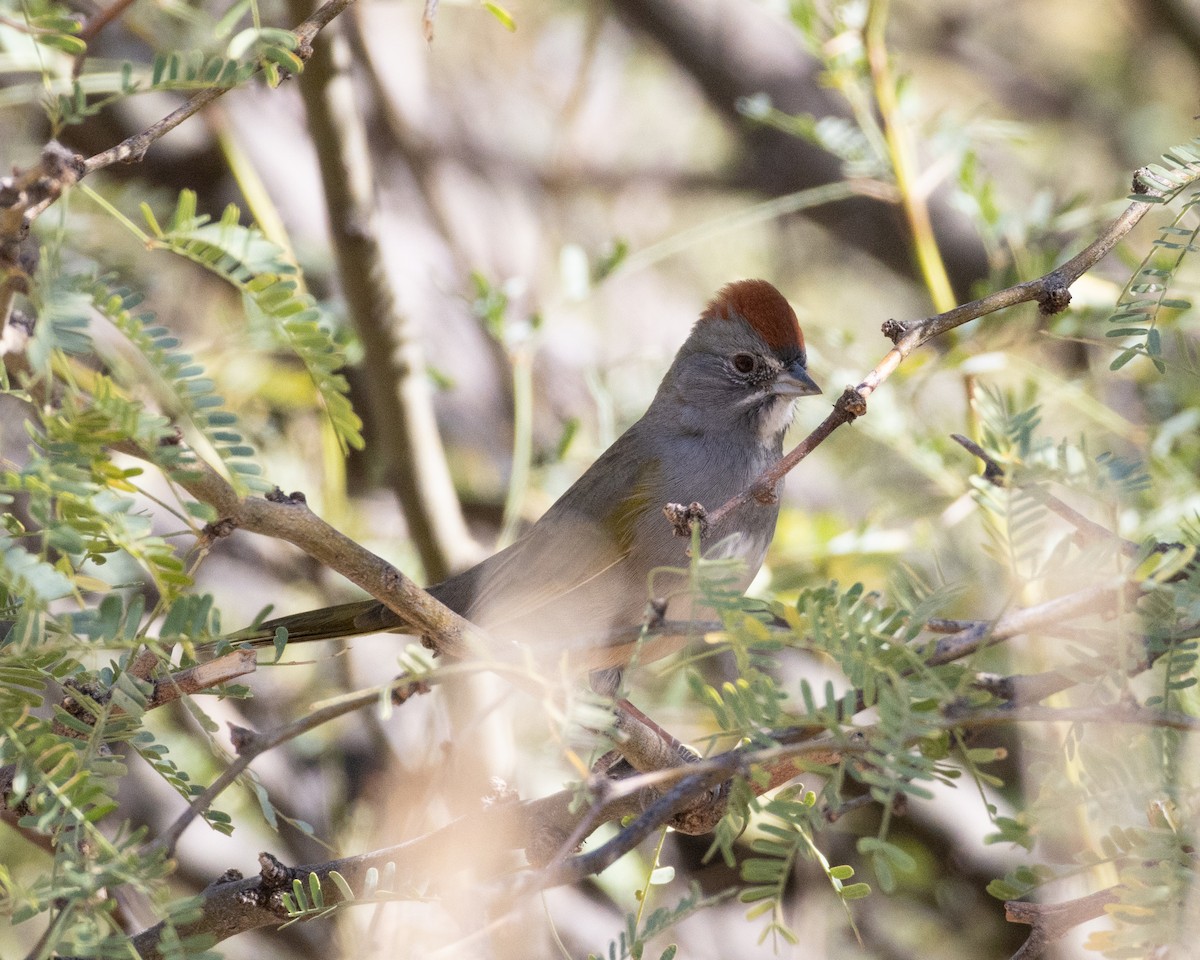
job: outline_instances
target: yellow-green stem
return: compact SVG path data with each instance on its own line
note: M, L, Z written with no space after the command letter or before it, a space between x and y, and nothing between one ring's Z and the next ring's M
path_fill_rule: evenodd
M912 234L915 254L922 277L936 310L941 313L952 309L957 303L933 230L927 204L916 188L915 152L907 128L900 119L885 37L889 0L871 0L865 32L867 58L901 204Z
M668 830L665 826L661 831L650 867L646 877L646 881L641 891L634 927L635 932L641 929L642 919L653 878L654 873L657 869Z

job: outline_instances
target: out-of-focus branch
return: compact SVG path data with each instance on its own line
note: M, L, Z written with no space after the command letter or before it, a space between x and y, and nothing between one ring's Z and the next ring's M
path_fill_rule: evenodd
M318 709L312 710L296 721L260 735L240 729L235 731L235 740L238 756L207 788L190 803L188 809L175 820L172 825L147 846L149 851L162 850L172 856L179 838L194 819L207 811L217 797L241 775L257 757L277 746L347 714L378 703L382 695L388 695L398 699L405 698L413 692L423 692L424 687L406 677L400 677L383 689L375 688L340 698Z
M75 154L55 141L46 145L37 165L0 179L0 270L9 271L19 260L19 248L37 217L57 201L63 191L87 175L119 162L139 162L153 143L232 88L208 87L198 92L181 106L146 129L87 159ZM312 42L316 35L355 0L329 0L293 30L297 40L296 55L303 61L312 56Z
M878 109L891 161L901 207L908 225L917 264L926 289L936 310L948 310L955 302L955 297L934 230L927 199L919 189L915 147L908 127L900 120L896 81L892 73L885 38L890 0L871 0L864 33L868 61Z
M106 7L101 9L86 19L78 35L79 39L89 46L103 29L120 17L131 7L137 0L115 0ZM76 57L72 72L73 79L81 76L89 51L85 46L84 51Z
M1105 915L1107 906L1117 901L1116 888L1108 888L1074 900L1053 904L1045 904L1022 901L1007 901L1005 905L1006 919L1011 922L1031 925L1032 929L1026 941L1010 960L1036 960L1050 944L1060 939L1074 927Z
M378 235L373 167L363 119L354 95L347 41L338 30L317 45L299 82L321 171L332 246L350 316L365 348L364 362L369 400L379 432L374 441L383 449L392 482L429 580L438 581L476 560L475 545L469 535L451 479L434 413L424 357L416 325L397 308L397 297L390 281ZM304 0L291 0L294 13L305 6Z
M624 23L659 43L680 69L695 80L715 111L736 126L741 148L741 175L746 186L777 197L843 179L842 161L815 145L770 127L748 126L736 108L741 99L765 93L777 109L820 117L849 115L847 105L819 81L820 65L803 51L794 32L767 8L734 0L609 0L612 7ZM894 206L863 197L812 210L806 214L849 244L864 251L903 275L911 274L914 268L906 245L895 243L898 216ZM934 231L954 287L961 297L988 272L987 255L978 236L965 217L935 193L929 202Z
M1123 577L1111 577L1105 582L1023 609L1010 611L994 622L982 622L958 633L941 638L924 662L929 666L939 666L962 658L981 648L1023 634L1058 625L1073 618L1108 609L1116 605L1121 591L1135 586Z
M1161 27L1163 34L1173 38L1183 44L1189 51L1196 62L1200 64L1200 17L1194 5L1178 0L1142 0L1142 5L1147 13L1146 19L1150 24Z
M256 878L236 878L214 884L200 895L199 917L177 928L178 935L208 934L220 941L252 929L281 923L288 918L281 899L298 879L307 887L310 872L318 875L329 906L342 900L329 875L336 870L354 891L361 888L368 869L394 864L397 891L416 886L435 894L438 878L457 875L458 864L478 861L483 851L525 848L537 871L516 881L503 867L492 880L494 893L508 900L569 883L600 872L651 833L733 775L748 773L753 766L768 771L768 783L750 782L756 793L784 783L809 767L838 761L843 755L867 752L867 742L846 732L836 742L826 735L803 742L752 750L736 749L695 763L588 785L594 799L590 807L575 808L576 791L564 790L538 801L499 803L459 819L438 830L402 844L330 862L288 868L268 854L260 854L261 872ZM1114 709L1110 707L993 709L953 711L932 724L941 729L985 727L1016 722L1076 722L1149 724L1193 731L1200 727L1196 718L1135 707ZM586 828L633 816L614 838L589 853L576 853L577 827L586 824ZM160 958L166 924L159 924L132 939L142 957Z
M418 886L432 893L439 877L454 876L462 863L477 863L486 851L526 848L532 861L544 866L531 876L515 883L506 870L494 877L500 895L512 899L599 872L656 828L736 772L745 772L764 753L787 755L775 759L809 758L810 762L823 762L829 756L830 744L814 742L759 752L735 750L695 764L593 785L596 799L590 808L575 809L576 791L564 790L537 801L500 803L458 819L436 831L395 846L329 862L288 868L268 854L260 854L261 874L215 883L200 895L197 919L175 926L180 937L203 934L220 941L249 930L282 923L287 919L282 900L296 878L307 886L310 872L318 875L329 906L342 899L329 877L336 870L354 890L361 889L368 869L394 864L397 891ZM597 824L635 817L613 840L586 854L575 855L573 845L562 844L584 817ZM167 924L160 923L133 938L134 948L146 959L163 957ZM792 765L790 777L799 771Z

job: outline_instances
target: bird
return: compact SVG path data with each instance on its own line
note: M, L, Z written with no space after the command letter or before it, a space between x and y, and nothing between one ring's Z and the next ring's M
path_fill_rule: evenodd
M512 544L470 568L428 588L430 594L496 640L527 645L554 664L565 659L570 673L617 676L636 653L639 662L658 658L678 647L679 638L662 650L633 642L651 599L657 600L659 613L674 619L695 619L700 606L689 590L687 545L662 515L666 503L699 503L714 509L739 493L781 457L784 434L792 419L795 399L822 393L808 372L803 332L788 300L768 280L746 279L725 284L707 303L659 385L647 410ZM734 586L742 594L758 571L774 534L782 480L778 481L774 503L752 502L735 507L715 522L704 539L704 557L740 559ZM259 642L285 627L289 643L407 629L403 618L376 600L364 600L268 620L253 631Z

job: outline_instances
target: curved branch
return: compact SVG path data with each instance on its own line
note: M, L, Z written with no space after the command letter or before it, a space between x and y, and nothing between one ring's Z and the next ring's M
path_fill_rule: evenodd
M1033 960L1041 955L1050 944L1060 939L1074 927L1105 915L1107 906L1118 900L1116 888L1111 887L1074 900L1053 904L1044 904L1022 901L1006 901L1005 906L1006 919L1011 922L1030 925L1032 929L1026 941L1010 960Z
M487 650L494 659L508 649L486 639L482 631L446 607L392 565L326 523L309 510L301 494L284 495L278 491L266 498L240 497L229 482L199 458L187 471L172 478L195 498L214 507L221 519L207 528L211 536L228 536L237 528L291 542L318 561L357 584L402 618L438 652L457 659L465 658L472 650ZM121 448L144 458L144 452Z

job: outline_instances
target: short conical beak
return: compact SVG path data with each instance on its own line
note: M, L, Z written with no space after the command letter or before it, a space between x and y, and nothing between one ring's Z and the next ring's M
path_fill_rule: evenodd
M776 395L790 398L821 394L822 390L809 375L802 361L797 360L781 371L774 384L773 391Z

